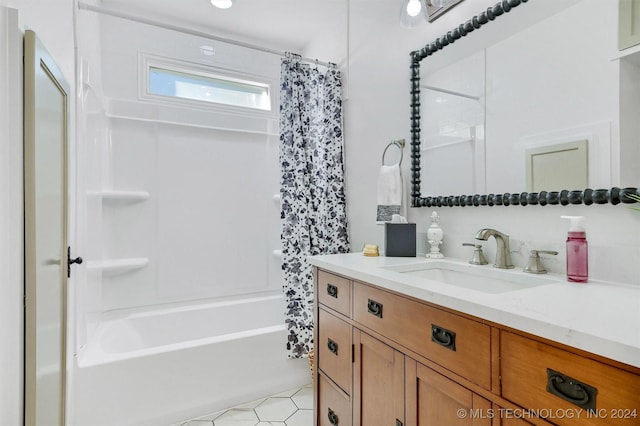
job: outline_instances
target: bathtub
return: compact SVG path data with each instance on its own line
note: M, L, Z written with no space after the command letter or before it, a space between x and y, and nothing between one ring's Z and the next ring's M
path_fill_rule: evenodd
M71 378L73 426L165 426L310 383L309 365L306 359L288 359L285 351L286 335L284 323L282 296L278 295L161 309L111 317L100 322L86 345L76 356L76 364Z

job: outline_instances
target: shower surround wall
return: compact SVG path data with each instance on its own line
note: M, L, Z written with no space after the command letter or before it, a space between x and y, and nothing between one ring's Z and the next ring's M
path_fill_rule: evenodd
M307 361L286 359L280 259L274 252L280 245L279 237L278 164L277 98L280 57L81 10L78 20L78 73L83 87L79 110L79 234L87 237L82 242L86 266L76 296L76 360L72 383L75 405L73 412L74 424L155 424L192 417L309 382ZM220 72L231 72L271 83L272 111L255 113L142 99L138 81L144 81L140 68L143 58L151 56L183 61L198 67L212 66ZM193 321L165 321L157 313L169 309L189 310L206 306L205 321L245 324L248 316L264 317L264 324L255 321L232 333L202 324L203 333L191 341L182 341L199 325ZM126 356L112 356L114 333L104 333L105 325L142 315L151 317L144 328L132 328L123 339L137 339L139 346L152 346L152 351L125 351ZM142 390L136 404L117 404L121 387L155 390L153 400ZM92 414L103 401L84 398L95 389L114 398L111 410L103 410L98 419ZM183 354L189 365L181 383L175 371ZM244 374L251 359L263 366L261 374ZM154 335L175 336L175 343L151 344ZM131 358L142 365L155 365L155 371L133 375L136 363ZM160 396L155 385L167 377L171 377ZM245 299L256 307L248 311L243 308ZM236 343L214 346L219 339Z

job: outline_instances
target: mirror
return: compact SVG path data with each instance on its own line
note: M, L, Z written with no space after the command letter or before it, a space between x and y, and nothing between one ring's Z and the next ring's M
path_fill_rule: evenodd
M640 66L633 66L624 71L626 60L612 60L621 55L617 49L617 7L605 8L591 0L542 1L508 0L500 2L411 54L411 83L412 207L450 206L632 203L624 194L637 192L636 188L616 188L616 184L632 185L639 181L637 167L622 167L623 142L628 128L639 125L624 121L624 111L640 111L640 96L624 102L625 83L634 88L640 80Z

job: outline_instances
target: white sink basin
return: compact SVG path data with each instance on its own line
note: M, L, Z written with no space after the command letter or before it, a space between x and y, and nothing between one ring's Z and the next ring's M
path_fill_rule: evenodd
M546 275L529 274L516 270L507 270L499 269L489 265L482 266L444 261L435 261L426 263L419 263L387 267L383 268L418 278L422 278L446 284L482 292L496 294L533 288L559 282L556 278Z

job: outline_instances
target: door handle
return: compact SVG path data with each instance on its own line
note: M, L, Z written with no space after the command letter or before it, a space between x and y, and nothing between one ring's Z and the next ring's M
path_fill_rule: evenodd
M79 256L73 259L71 258L71 254L70 245L67 249L67 277L70 278L71 272L71 265L74 264L81 264L83 263L83 259Z
M338 355L338 345L336 342L329 338L327 344L328 348L333 354Z

